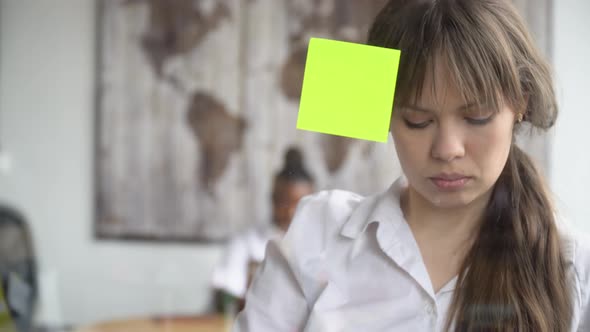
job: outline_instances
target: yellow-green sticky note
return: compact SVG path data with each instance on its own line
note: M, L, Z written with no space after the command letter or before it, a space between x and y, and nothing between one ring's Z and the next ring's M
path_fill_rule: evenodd
M400 56L399 50L319 38L311 38L309 43L297 123L298 129L373 141L386 142L390 123Z

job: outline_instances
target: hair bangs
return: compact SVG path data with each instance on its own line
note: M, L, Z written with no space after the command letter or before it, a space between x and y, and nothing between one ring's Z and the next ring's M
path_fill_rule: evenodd
M469 10L451 11L439 2L424 10L416 10L405 13L406 17L391 17L395 12L386 13L389 21L402 20L404 24L390 24L385 39L383 32L370 31L368 42L374 45L399 49L401 53L395 100L396 105L403 105L416 102L421 96L425 87L424 83L429 76L434 80L436 66L444 66L445 79L450 84L454 84L466 103L475 103L499 110L507 103L516 108L524 108L525 100L518 70L508 38L503 30L482 12L477 15L468 15Z

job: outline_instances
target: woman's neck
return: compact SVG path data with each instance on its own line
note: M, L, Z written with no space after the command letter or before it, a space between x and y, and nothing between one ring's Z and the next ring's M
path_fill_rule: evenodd
M467 205L461 207L447 208L438 207L434 205L409 186L401 196L401 205L406 219L415 237L422 249L423 246L432 246L439 250L451 253L457 253L466 251L471 245L479 229L487 203L489 196L481 197Z

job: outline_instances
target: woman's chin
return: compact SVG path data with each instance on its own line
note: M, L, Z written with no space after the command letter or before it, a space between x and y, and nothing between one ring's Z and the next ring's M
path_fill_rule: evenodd
M473 200L468 197L465 193L453 192L455 193L434 193L428 196L428 200L433 206L438 208L445 209L461 208L466 206L470 204Z

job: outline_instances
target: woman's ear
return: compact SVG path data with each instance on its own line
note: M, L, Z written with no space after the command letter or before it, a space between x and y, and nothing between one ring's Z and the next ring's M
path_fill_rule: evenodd
M515 120L514 122L518 124L525 120L527 113L528 109L529 95L525 93L523 103L514 109L515 116Z

